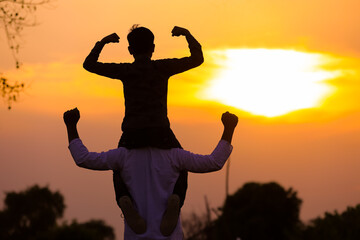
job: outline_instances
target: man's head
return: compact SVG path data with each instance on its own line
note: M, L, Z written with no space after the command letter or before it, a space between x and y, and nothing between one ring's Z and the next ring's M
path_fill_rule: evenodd
M155 45L154 44L154 36L152 32L148 29L144 27L138 27L138 25L133 25L127 37L129 43L129 47L128 47L130 54L135 55L150 54L150 57L152 53L153 53Z

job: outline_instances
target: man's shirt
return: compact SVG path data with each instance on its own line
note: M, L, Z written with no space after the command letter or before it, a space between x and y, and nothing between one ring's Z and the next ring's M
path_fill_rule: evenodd
M128 149L122 147L105 152L98 153L94 152L89 152L80 139L75 139L70 142L69 149L77 165L81 167L96 170L120 170L122 178L126 185L134 201L134 204L140 215L144 218L147 223L147 231L143 234L137 235L129 228L125 221L125 228L124 239L183 239L183 233L179 217L177 226L170 237L164 237L160 232L160 225L163 214L166 208L168 198L172 193L180 171L185 170L196 173L205 173L220 170L223 166L230 155L233 147L225 140L221 140L210 155L205 155L195 154L179 148L165 149L152 148Z

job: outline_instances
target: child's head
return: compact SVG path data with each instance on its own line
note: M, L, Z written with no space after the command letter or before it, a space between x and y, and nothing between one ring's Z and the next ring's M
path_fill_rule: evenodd
M129 50L131 54L143 54L152 53L154 50L154 36L152 32L148 29L144 27L138 27L138 25L133 25L127 37L129 44Z

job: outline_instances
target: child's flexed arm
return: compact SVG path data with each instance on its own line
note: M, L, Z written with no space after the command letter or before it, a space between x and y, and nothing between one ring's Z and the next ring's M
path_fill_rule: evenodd
M104 46L109 43L118 43L120 38L119 37L116 33L112 33L96 43L94 47L86 58L83 64L84 69L85 69L90 72L98 74L104 76L112 78L116 78L115 73L116 75L116 66L115 64L107 63L102 63L98 61L99 56Z
M120 38L116 33L113 33L103 38L100 42L104 43L102 44L113 43L118 43Z
M185 36L186 40L187 40L191 55L190 57L182 58L180 63L176 63L176 65L178 69L173 69L175 70L175 74L178 73L183 72L190 69L198 66L202 64L204 61L202 49L200 44L192 35L189 30L186 29L181 27L175 26L172 31L172 36Z

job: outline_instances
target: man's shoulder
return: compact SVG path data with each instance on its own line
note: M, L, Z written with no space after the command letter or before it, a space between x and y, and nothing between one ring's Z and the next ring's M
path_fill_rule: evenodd
M150 155L159 157L159 156L173 160L184 152L187 152L182 149L178 148L162 149L164 148L148 147L143 149L145 150L145 151L150 154Z

